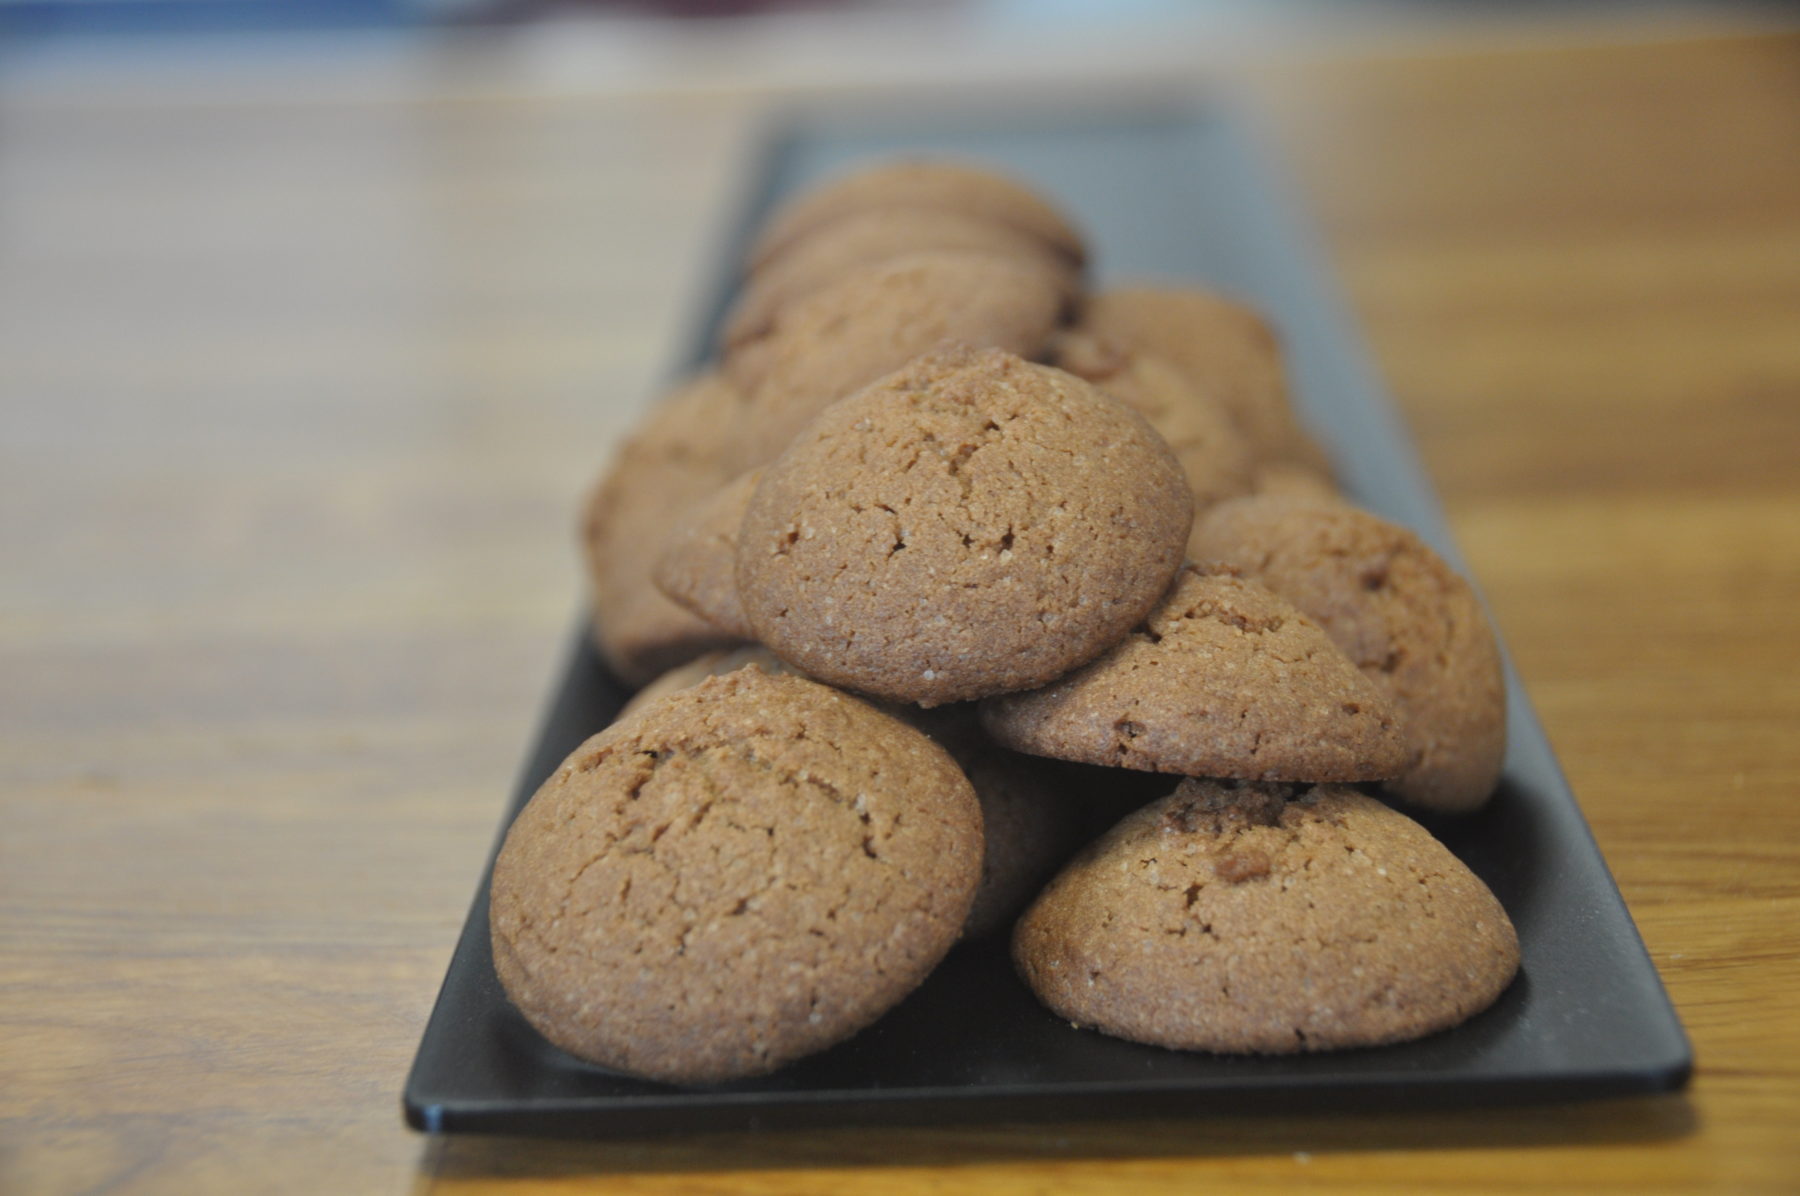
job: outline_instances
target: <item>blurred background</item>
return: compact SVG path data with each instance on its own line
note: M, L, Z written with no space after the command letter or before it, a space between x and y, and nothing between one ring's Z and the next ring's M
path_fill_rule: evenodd
M0 1189L204 1191L404 1190L420 1166L456 1168L402 1130L395 1100L540 705L583 603L575 509L619 436L685 350L771 114L785 103L977 95L1074 100L1160 86L1201 87L1243 106L1324 238L1324 269L1342 284L1631 904L1707 1059L1748 1078L1742 1103L1713 1105L1685 1171L1623 1139L1594 1153L1635 1183L1697 1186L1746 1157L1791 1186L1793 1156L1739 1145L1791 1139L1791 1105L1761 1098L1775 1016L1745 1015L1743 978L1792 959L1791 872L1771 852L1757 906L1730 886L1743 853L1697 859L1685 889L1668 861L1730 829L1781 845L1755 795L1793 786L1793 562L1793 445L1800 442L1795 312L1800 309L1800 59L1793 6L1572 0L1553 3L1156 0L570 3L557 0L0 0L0 976ZM1554 1108L1491 1151L1496 1180L1520 1174L1517 1144L1576 1123ZM1744 800L1742 816L1695 815L1697 793ZM1537 1155L1545 1185L1584 1186L1550 1151ZM1720 942L1742 946L1744 970L1706 964ZM1124 1154L1164 1149L1150 1130ZM1446 1176L1480 1152L1451 1150Z
M155 83L192 92L227 87L318 92L349 88L391 91L420 83L416 72L448 73L460 84L593 91L754 86L782 89L963 79L973 70L992 80L1179 72L1256 53L1399 47L1469 37L1657 36L1702 22L1755 28L1788 23L1795 13L1792 4L1675 0L1127 0L616 0L2 0L0 14L8 87L93 90Z

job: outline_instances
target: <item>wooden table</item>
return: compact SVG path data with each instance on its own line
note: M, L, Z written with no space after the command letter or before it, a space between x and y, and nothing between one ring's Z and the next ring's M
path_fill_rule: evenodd
M1800 1182L1800 343L1800 39L1714 38L1260 63L1233 77L1273 123L1563 762L1697 1047L1698 1073L1686 1095L1582 1105L1400 1116L1260 1117L717 1137L600 1146L419 1138L401 1127L397 1095L580 591L569 535L575 498L668 358L746 151L747 96L698 91L588 98L470 94L427 75L401 95L233 103L129 94L15 99L0 110L0 784L0 1191L728 1191L1170 1191L1275 1187L1794 1191Z

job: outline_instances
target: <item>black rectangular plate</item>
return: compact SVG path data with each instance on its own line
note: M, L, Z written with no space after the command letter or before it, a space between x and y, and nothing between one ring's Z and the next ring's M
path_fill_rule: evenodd
M1514 919L1522 942L1523 972L1495 1006L1459 1028L1408 1045L1289 1058L1233 1058L1164 1051L1075 1030L1040 1007L1012 973L1001 949L961 946L910 999L851 1041L762 1079L690 1091L623 1077L578 1062L544 1043L509 1006L495 978L489 951L485 873L404 1092L406 1119L420 1130L592 1136L765 1127L1098 1116L1260 1108L1286 1110L1572 1099L1664 1091L1683 1085L1691 1069L1691 1050L1621 898L1510 665L1510 741L1502 790L1482 813L1431 828L1492 887ZM1232 115L1198 100L1159 101L1060 113L814 114L791 118L771 143L724 260L735 263L751 228L778 198L860 159L918 150L979 158L1035 183L1072 213L1087 232L1101 280L1150 277L1216 287L1262 306L1283 332L1302 412L1331 451L1347 489L1362 505L1415 529L1455 560L1440 510L1325 273L1324 260ZM582 633L505 821L576 745L609 722L626 693L607 675ZM723 273L689 358L700 361L731 291Z

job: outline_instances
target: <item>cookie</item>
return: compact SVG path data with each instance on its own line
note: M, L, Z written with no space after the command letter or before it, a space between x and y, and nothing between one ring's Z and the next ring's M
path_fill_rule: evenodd
M953 251L991 254L1038 266L1054 281L1065 303L1072 301L1080 291L1080 269L1038 238L987 218L938 208L882 207L856 213L831 222L797 241L791 248L749 277L726 319L721 342L728 347L766 333L779 309L814 292L848 272L915 251Z
M738 532L760 473L753 469L686 509L685 522L673 531L665 547L656 555L652 573L653 583L667 598L730 636L747 640L755 638L737 593L735 571Z
M639 689L619 710L615 721L625 720L671 694L694 686L710 677L727 675L747 666L754 666L769 674L798 673L761 644L747 643L735 647L711 650L670 669Z
M1407 733L1408 765L1388 787L1395 795L1422 808L1448 813L1465 812L1481 806L1496 788L1503 762L1506 731L1505 689L1497 642L1474 590L1413 532L1348 504L1247 497L1219 505L1198 525L1192 541L1199 556L1232 563L1263 581L1320 623L1333 640L1391 700Z
M904 255L851 272L779 312L767 335L732 348L724 367L748 397L737 435L744 469L759 465L776 456L800 429L829 404L894 371L949 339L979 347L996 347L1027 357L1038 355L1061 315L1063 303L1054 281L1039 267L990 254L929 251Z
M1224 499L1251 492L1257 469L1256 454L1227 411L1214 399L1192 387L1174 367L1150 354L1134 353L1093 334L1075 331L1058 338L1051 362L1087 380L1140 413L1161 434L1182 465L1199 512Z
M1223 405L1260 460L1296 460L1321 468L1327 466L1323 454L1301 428L1290 405L1277 338L1265 320L1250 308L1206 291L1134 286L1091 295L1079 319L1079 328L1136 352L1156 356L1175 368L1192 386Z
M1015 964L1034 994L1058 1016L1113 1036L1170 1048L1225 1053L1291 1053L1377 1045L1412 1040L1457 1025L1491 1005L1517 972L1518 939L1503 908L1483 883L1422 827L1369 797L1339 786L1296 788L1186 780L1168 797L1126 818L1063 871L1020 921L1013 941Z
M1388 701L1313 621L1261 584L1224 572L1211 572L1189 565L1141 625L1097 660L1037 690L992 698L983 704L983 723L999 743L1016 750L1087 763L1194 776L1301 781L1365 781L1397 776L1406 761L1401 730Z
M593 596L595 641L608 666L627 684L641 684L682 661L738 639L670 602L651 582L654 551L646 546L660 545L681 522L688 507L716 490L731 476L725 462L739 401L735 390L718 375L710 373L681 386L654 405L620 447L585 505L582 538Z
M1162 594L1181 560L1193 507L1177 461L1142 418L1074 376L997 350L957 350L927 356L828 409L762 475L740 533L737 588L758 639L809 674L837 685L900 701L933 705L1037 686L1097 655L1138 622Z
M950 757L923 735L858 701L804 679L746 669L676 693L584 743L546 782L511 827L492 874L491 931L496 971L512 1003L546 1039L582 1059L638 1076L679 1084L706 1084L763 1073L839 1042L868 1025L917 986L954 943L969 910L980 868L983 835L974 795Z
M1024 185L985 166L956 161L915 159L867 166L806 191L785 204L766 223L747 258L752 270L761 270L805 236L834 221L881 208L922 208L978 217L1026 233L1078 267L1085 255L1080 234L1055 207Z

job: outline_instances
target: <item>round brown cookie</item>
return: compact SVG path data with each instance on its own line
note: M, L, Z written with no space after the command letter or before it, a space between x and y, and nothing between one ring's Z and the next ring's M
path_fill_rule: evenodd
M1142 418L1074 376L995 350L954 350L927 356L828 409L764 473L743 524L738 559L738 590L759 639L810 674L843 687L932 706L1041 684L1103 651L1149 611L1179 566L1193 507L1177 462Z
M1396 776L1405 765L1404 739L1388 701L1312 621L1260 583L1189 565L1142 624L1098 659L1040 689L993 698L983 704L983 723L1000 743L1017 750L1081 762L1195 776L1304 781L1364 781Z
M980 869L982 834L975 796L951 759L925 736L854 699L807 680L746 669L672 695L584 743L542 787L511 827L492 874L491 921L495 968L510 998L534 1027L555 1045L595 1063L668 1083L701 1084L764 1073L851 1036L911 992L952 946L966 918Z
M1296 788L1186 780L1174 793L1126 818L1063 871L1020 921L1013 942L1015 963L1036 996L1059 1016L1110 1035L1165 1047L1229 1053L1285 1053L1376 1045L1409 1040L1454 1026L1488 1007L1507 986L1519 966L1518 939L1504 910L1484 884L1422 827L1369 797L1335 786Z
M1322 625L1331 638L1394 703L1407 738L1408 768L1388 787L1398 796L1421 807L1444 812L1464 812L1481 806L1495 790L1503 761L1506 731L1504 683L1496 640L1472 588L1411 531L1347 504L1259 497L1234 500L1216 507L1196 528L1193 542L1202 558L1230 562L1269 585Z
M718 374L708 374L683 385L652 406L619 449L585 505L582 536L594 602L596 645L611 668L626 682L638 685L696 654L734 642L736 638L682 609L659 592L650 579L655 550L679 524L689 506L717 489L730 475L725 459L739 401L736 392Z
M992 346L1028 357L1037 355L1062 314L1062 301L1055 284L1042 268L993 254L931 251L904 255L852 271L779 312L767 335L732 348L724 365L748 396L738 437L745 469L771 460L822 409L949 340L985 347Z
M948 251L988 253L1039 266L1055 282L1065 303L1072 302L1080 291L1080 269L1036 237L986 218L938 208L883 207L855 213L831 222L800 239L785 252L750 277L728 315L721 340L727 347L766 333L778 309L812 293L846 273L916 251Z
M939 209L983 218L1029 234L1078 266L1085 255L1080 235L1058 210L1028 187L985 166L955 161L914 159L867 166L810 189L784 204L767 222L748 255L751 268L759 271L799 240L831 222L874 209L893 207Z
M1216 400L1194 389L1174 367L1150 354L1134 353L1092 334L1076 330L1058 337L1052 363L1088 380L1136 410L1163 436L1181 463L1199 512L1224 499L1251 492L1256 466L1255 454L1227 411Z
M747 640L755 638L737 593L735 572L738 532L760 473L752 469L686 509L686 522L672 532L667 545L656 555L651 578L658 589L675 603L731 636Z
M1078 322L1080 328L1134 351L1159 357L1183 375L1193 387L1224 405L1260 460L1298 460L1318 467L1325 457L1301 428L1289 403L1286 382L1277 339L1265 319L1247 307L1206 291L1134 286L1091 295Z

